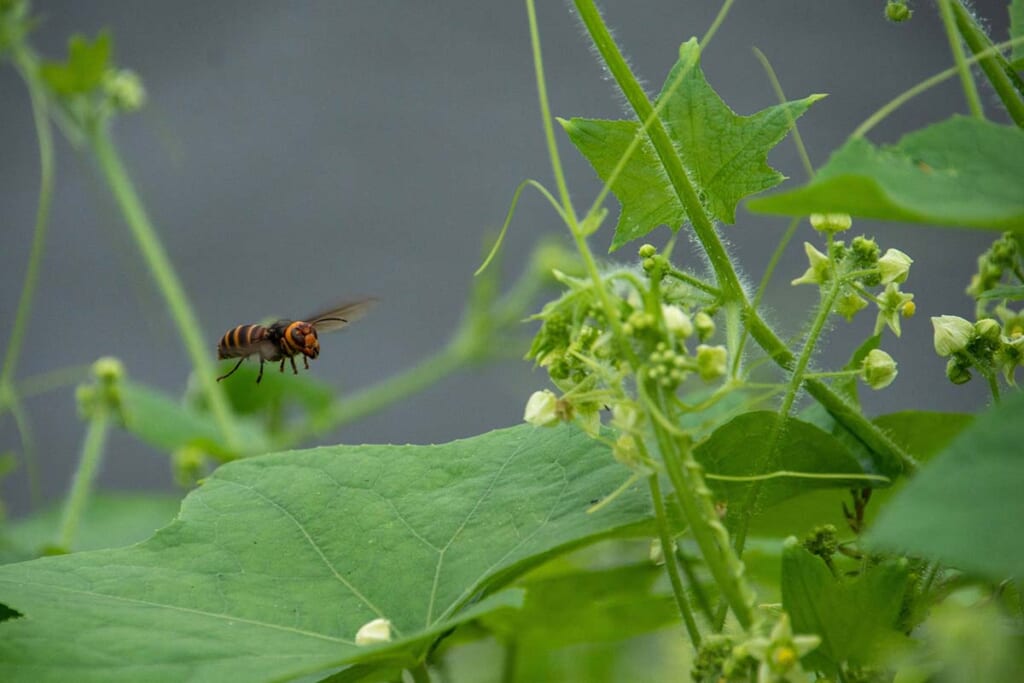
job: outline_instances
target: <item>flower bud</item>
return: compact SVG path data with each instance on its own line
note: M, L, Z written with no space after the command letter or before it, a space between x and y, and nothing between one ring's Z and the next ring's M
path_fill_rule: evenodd
M703 311L699 311L694 318L694 324L700 340L704 341L713 336L716 330L716 326L711 316Z
M1002 332L1002 328L998 321L991 318L984 318L974 323L974 330L978 337L991 342L998 342Z
M946 357L965 349L973 337L975 332L973 324L961 317L949 315L944 315L931 318L934 334L933 340L936 353L942 357Z
M696 360L700 376L706 381L712 380L725 375L727 371L727 360L728 356L726 348L720 345L716 346L698 345L696 352Z
M951 358L947 363L946 372L946 376L953 384L960 385L972 380L972 376L968 368L963 366L955 359Z
M146 103L146 92L141 80L135 72L125 69L110 72L106 77L103 84L104 89L114 106L120 111L131 112L138 110Z
M849 229L852 224L852 219L849 214L837 213L829 213L825 214L811 214L809 220L813 228L821 232L830 233L840 232Z
M392 638L391 633L391 623L388 619L382 618L377 618L363 625L358 631L355 637L355 641L356 645L361 646L380 644L390 642Z
M644 259L652 257L657 253L657 249L653 245L649 244L644 244L639 248L638 253L640 258Z
M663 319L669 332L685 339L694 333L694 326L690 317L678 306L662 304L661 309Z
M901 251L889 248L885 253L878 261L878 266L880 270L882 284L888 284L892 282L901 283L905 282L908 276L910 267L913 261L908 255Z
M862 363L861 372L861 377L872 389L879 390L884 388L893 382L898 373L896 361L887 353L879 349L873 349L867 355Z
M541 390L533 393L529 398L524 411L524 421L535 426L551 426L558 422L558 401L554 393L549 390Z
M889 0L885 9L885 16L888 21L895 23L900 23L908 20L912 17L913 11L909 8L904 0Z

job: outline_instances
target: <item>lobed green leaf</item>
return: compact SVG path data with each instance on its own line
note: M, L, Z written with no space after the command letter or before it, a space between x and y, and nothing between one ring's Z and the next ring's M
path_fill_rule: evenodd
M785 177L767 164L767 154L786 134L799 116L824 95L816 95L767 108L751 116L741 116L732 111L707 82L699 65L700 49L695 38L681 45L679 59L669 74L656 103L663 123L712 218L731 224L735 223L735 207L742 198L773 187ZM592 165L601 179L608 182L633 140L640 134L643 138L610 186L622 206L610 252L662 225L677 231L688 218L651 143L637 121L614 121L574 118L560 121L571 140Z

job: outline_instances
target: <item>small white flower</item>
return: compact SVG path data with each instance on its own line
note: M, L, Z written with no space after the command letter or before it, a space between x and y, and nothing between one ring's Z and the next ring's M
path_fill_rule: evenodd
M535 426L550 426L558 422L559 418L557 410L557 399L554 393L549 390L541 390L533 393L528 400L524 412L524 421Z
M896 361L887 353L879 349L874 349L865 356L861 370L861 377L872 389L879 390L886 387L893 382L898 373Z
M363 625L358 631L355 637L355 643L359 646L364 646L390 642L392 638L391 631L391 623L388 619L382 618L377 618Z
M972 323L961 317L949 315L944 315L931 318L934 334L933 340L936 353L942 357L946 357L965 349L975 334L975 329Z
M805 242L804 245L809 263L809 269L799 278L792 280L791 285L808 284L821 284L825 282L829 279L832 265L830 259L823 253L818 250L809 242Z
M685 339L694 333L694 326L690 316L677 306L662 304L661 309L663 319L669 332Z
M882 284L897 283L901 283L905 282L908 276L910 267L913 261L908 255L901 251L890 248L885 253L879 260L878 264L880 271Z

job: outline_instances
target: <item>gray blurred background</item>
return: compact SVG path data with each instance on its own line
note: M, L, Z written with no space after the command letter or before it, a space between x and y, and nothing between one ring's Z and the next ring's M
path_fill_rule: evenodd
M116 124L116 141L200 317L211 353L225 328L271 316L297 316L348 295L375 294L382 303L347 334L328 338L312 373L344 391L366 386L408 367L442 346L456 325L485 240L501 224L515 186L528 176L552 187L538 112L523 2L274 2L185 0L171 3L69 0L34 3L43 20L33 40L45 57L64 58L68 35L112 29L116 63L139 72L149 93L148 107ZM883 2L739 2L703 57L707 78L734 110L747 115L776 101L750 47L759 46L773 63L789 98L829 92L799 123L813 162L820 166L856 125L895 95L950 64L949 47L933 5L918 1L912 22L896 26L882 20ZM183 389L190 366L164 304L91 162L58 138L57 179L48 247L18 378L115 354L135 379L178 393ZM872 414L904 409L975 410L987 403L982 381L955 388L944 379L944 363L932 350L929 316L945 313L971 316L974 304L962 293L979 255L996 234L859 221L853 227L916 259L906 290L916 293L917 317L904 323L904 337L883 342L900 363L900 377L891 388L865 397ZM460 375L324 439L328 442L442 442L519 422L526 397L547 380L524 362L507 362ZM38 158L27 93L10 67L0 72L0 344L6 345L28 256L38 188ZM553 112L559 116L623 117L623 101L596 61L568 2L541 2L538 10ZM671 0L608 0L602 7L636 72L656 93L683 40L705 32L720 4ZM70 388L29 400L46 499L65 492L83 432ZM170 489L168 463L128 435L116 433L110 442L102 486ZM787 285L807 267L800 242L814 237L806 224L782 262L768 296L769 318L790 334L798 330L818 292ZM737 225L722 229L747 276L756 283L787 220L750 215L740 208ZM893 142L906 131L966 110L956 80L913 100L872 133L875 142ZM527 191L505 246L504 274L510 282L541 235L565 232L545 202ZM867 310L853 325L836 324L816 362L822 367L840 365L872 328L874 315ZM575 198L583 207L590 203L600 183L563 137L560 141ZM28 509L24 468L4 480L1 495L15 515ZM1006 39L1006 3L976 2L997 41ZM797 183L805 178L789 139L769 159ZM10 414L0 416L0 451L22 451ZM605 251L618 206L611 202L612 215L595 244ZM1000 116L995 96L984 88L985 104ZM676 253L696 263L691 248ZM633 259L635 245L616 256Z

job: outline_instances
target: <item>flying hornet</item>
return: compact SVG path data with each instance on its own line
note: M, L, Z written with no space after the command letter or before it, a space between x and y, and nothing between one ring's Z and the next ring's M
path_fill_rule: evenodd
M286 361L290 362L294 374L298 374L295 358L301 355L305 369L309 370L308 359L318 357L320 350L318 333L340 330L363 315L377 299L365 298L333 308L302 320L279 320L269 325L247 324L237 326L227 331L218 342L218 359L240 358L237 364L226 374L216 379L220 381L232 375L248 357L255 355L259 357L260 367L256 382L261 383L265 362L280 362L279 370L283 373Z

